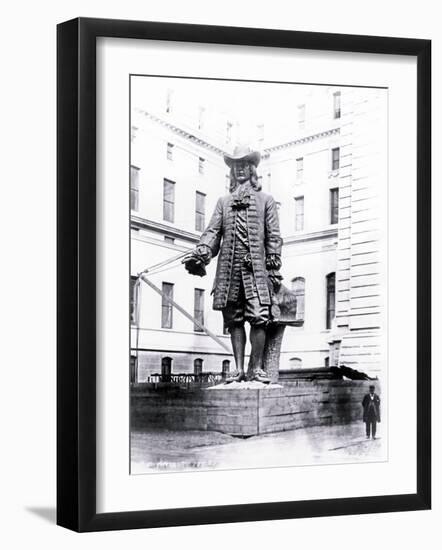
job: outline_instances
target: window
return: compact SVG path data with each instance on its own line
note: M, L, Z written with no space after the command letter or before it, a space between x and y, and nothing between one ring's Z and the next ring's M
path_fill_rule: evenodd
M292 289L296 297L296 307L297 305L296 314L296 319L303 320L305 312L305 279L302 277L297 277L292 280Z
M194 289L194 318L198 321L199 325L195 324L194 325L194 332L203 332L203 329L198 326L200 325L204 325L204 289Z
M204 231L205 223L205 201L206 195L203 193L196 191L195 222L195 229L198 231Z
M335 316L335 273L331 273L326 276L326 329L331 329L332 323Z
M198 167L199 174L204 174L205 164L205 159L199 156Z
M339 169L340 165L340 151L339 147L332 149L332 170L334 171Z
M169 160L173 160L173 149L174 145L171 143L167 143L167 159Z
M301 196L295 198L295 229L296 231L300 231L304 229L304 198L305 197Z
M163 186L163 218L165 221L174 222L174 217L175 195L175 182L169 181L171 180L164 179Z
M194 374L196 375L198 375L202 374L203 368L203 359L199 358L198 358L194 360Z
M341 117L341 92L335 92L333 95L333 118L337 119Z
M161 327L169 329L173 327L173 306L171 302L173 299L173 294L174 284L165 282L162 282L162 310Z
M140 170L138 167L131 165L130 170L130 202L131 210L138 211L139 207L139 174Z
M136 284L137 280L137 276L131 276L130 281L130 320L131 324L137 324L138 318L138 285Z
M258 141L261 148L263 147L264 137L264 124L259 124L257 127L257 129Z
M167 90L166 99L166 113L170 113L172 110L172 97L173 93L172 90Z
M296 159L296 178L297 180L301 180L303 177L304 164L304 160L303 157L301 157Z
M298 128L300 129L304 129L305 127L305 119L306 109L305 104L303 104L298 106Z
M198 129L201 130L203 129L205 120L205 108L203 107L199 107L198 114Z
M325 367L329 367L330 365L330 360L329 356L326 356L324 360L324 365Z
M223 360L222 365L222 372L223 378L227 376L228 373L229 375L230 369L230 361L228 360Z
M227 120L226 127L226 143L230 143L232 138L232 129L233 125L232 122L228 121Z
M168 243L169 244L173 244L175 243L175 239L176 238L165 235L164 237L164 241Z
M164 382L171 382L172 366L172 358L168 357L163 357L161 361L161 381Z
M332 188L334 189L330 189L330 224L337 224L339 219L339 189L337 188Z
M131 355L130 358L130 383L133 384L137 382L137 358L135 355Z
M230 176L228 173L225 177L225 191L227 195L230 191L230 187L231 183Z
M289 360L290 368L292 369L301 368L302 366L302 361L301 359L297 357L294 357Z

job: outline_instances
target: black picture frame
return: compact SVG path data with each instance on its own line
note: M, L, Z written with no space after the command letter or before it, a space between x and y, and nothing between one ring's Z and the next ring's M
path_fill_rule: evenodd
M58 57L57 62L57 140L58 219L57 304L58 325L57 380L57 524L78 532L293 518L419 510L429 509L431 505L431 341L431 297L430 293L431 243L431 175L431 40L332 34L278 30L100 19L80 18L59 24L57 30ZM271 47L413 56L417 59L417 394L417 490L415 494L218 506L96 514L96 252L96 38L109 37Z

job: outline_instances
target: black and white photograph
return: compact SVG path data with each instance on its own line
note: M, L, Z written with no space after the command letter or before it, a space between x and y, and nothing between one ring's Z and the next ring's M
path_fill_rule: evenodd
M307 83L194 78L132 74L130 78L130 127L127 134L130 151L130 321L130 474L141 474L381 462L388 461L388 272L387 268L388 200L388 89Z

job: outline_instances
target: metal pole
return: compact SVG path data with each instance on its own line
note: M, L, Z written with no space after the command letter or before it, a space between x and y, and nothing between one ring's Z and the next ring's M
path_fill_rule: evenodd
M216 342L231 355L231 351L227 345L217 336L208 329L182 307L177 303L162 292L162 290L149 280L144 273L139 274L139 278L160 295L170 304L183 314L187 318L192 321L195 325L203 331Z

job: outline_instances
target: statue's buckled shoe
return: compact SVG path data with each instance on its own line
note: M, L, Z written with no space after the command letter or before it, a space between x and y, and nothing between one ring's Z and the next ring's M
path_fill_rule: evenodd
M246 376L244 372L234 371L236 372L231 373L226 379L226 384L234 382L239 382L244 381L246 380Z
M270 379L265 371L261 369L255 371L249 380L256 381L268 384L270 383Z

